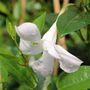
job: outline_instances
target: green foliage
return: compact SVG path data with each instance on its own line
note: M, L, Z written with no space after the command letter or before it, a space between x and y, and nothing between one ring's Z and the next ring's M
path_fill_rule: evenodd
M85 6L89 6L90 8L90 0L83 0L83 2Z
M8 79L8 73L7 70L5 69L5 66L4 67L0 59L0 84L4 82L7 82ZM1 58L0 58L1 59Z
M60 75L57 79L57 82L56 82L58 90L86 90L90 89L90 66L82 66L78 71L70 74L64 73L64 72L61 74Z
M41 32L42 32L43 29L45 24L46 14L47 13L43 13L41 16L34 20L34 22L38 27Z
M6 81L8 77L8 74L12 76L21 86L22 84L29 87L30 88L35 88L37 84L37 79L35 74L31 68L26 66L23 66L23 63L21 63L22 65L19 64L19 61L21 58L15 56L8 53L3 54L5 53L1 53L4 51L1 51L0 54L0 71L1 79L4 81Z
M30 88L30 87L26 85L22 85L17 89L20 90L33 90L31 89Z
M81 10L77 7L74 5L69 5L66 10L62 15L60 15L57 22L57 26L60 36L63 36L72 32L76 31L89 24L90 24L90 13L89 12L85 12Z
M7 8L1 1L0 3L0 13L2 13L6 15L10 14L9 13Z
M14 41L15 39L16 41L16 33L15 28L13 24L10 20L7 19L6 22L7 31Z

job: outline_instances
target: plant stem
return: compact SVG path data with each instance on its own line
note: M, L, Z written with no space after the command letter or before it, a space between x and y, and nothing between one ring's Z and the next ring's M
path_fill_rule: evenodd
M26 15L26 1L28 0L20 0L21 8L21 14L19 24L23 23L24 21L24 19Z
M60 4L59 0L53 0L53 3L54 13L58 14L60 11ZM58 38L58 39L57 43L63 47L65 49L67 49L67 47L65 43L65 37L61 38ZM54 65L53 75L56 76L58 73L58 62L59 61L55 60ZM63 5L63 7L67 5L69 1L70 0L64 0Z
M16 40L14 41L16 46L19 51L21 56L22 56L23 60L23 62L25 63L25 67L27 64L27 60L25 56L24 56L22 52L19 48L18 44L17 44Z
M60 9L60 5L59 0L53 0L53 3L54 13L57 13L55 14L59 13ZM57 60L54 60L54 65L53 72L53 76L56 76L58 72L58 64Z

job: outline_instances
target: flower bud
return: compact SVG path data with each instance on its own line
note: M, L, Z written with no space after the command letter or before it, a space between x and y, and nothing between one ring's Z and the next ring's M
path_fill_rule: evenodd
M37 26L33 23L24 23L20 25L21 26L16 27L15 26L17 34L21 37L20 38L24 39L22 40L31 41L37 41L41 39L40 33Z

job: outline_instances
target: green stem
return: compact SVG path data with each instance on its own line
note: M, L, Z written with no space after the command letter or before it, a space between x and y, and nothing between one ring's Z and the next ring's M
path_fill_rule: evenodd
M21 56L22 56L23 60L23 61L25 64L26 66L27 64L27 60L25 56L24 56L22 52L19 48L18 44L17 44L16 40L14 41L16 46L19 51Z
M59 64L57 60L54 60L54 65L53 72L53 76L57 76L58 74L58 70ZM58 34L56 43L58 43L59 36Z

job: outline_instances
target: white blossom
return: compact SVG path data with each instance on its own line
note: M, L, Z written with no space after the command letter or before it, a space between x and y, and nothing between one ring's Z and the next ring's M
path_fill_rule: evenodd
M78 58L73 55L67 51L59 45L56 44L57 34L57 32L56 21L51 27L44 35L41 40L41 36L39 31L36 25L32 23L25 23L17 27L16 26L16 31L20 38L20 49L22 50L23 54L32 54L30 55L38 54L42 52L43 52L43 53L40 59L39 60L31 61L30 65L31 65L34 70L35 71L39 73L43 76L48 76L46 75L52 74L53 70L53 65L54 59L57 59L60 64L60 68L64 70L65 72L70 73L77 71L82 63L84 62L82 61Z

